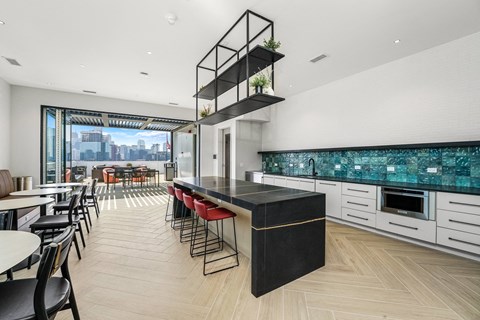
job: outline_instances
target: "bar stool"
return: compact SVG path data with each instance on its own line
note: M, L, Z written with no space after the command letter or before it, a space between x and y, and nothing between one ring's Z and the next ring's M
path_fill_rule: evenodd
M223 243L230 247L235 253L228 255L208 261L207 260L207 254L212 253L207 250L208 240L204 242L204 249L203 253L204 259L203 274L206 275L215 273L239 266L237 242L236 237L235 218L236 214L229 210L221 207L219 207L208 209L206 205L200 201L194 199L194 205L196 213L205 221L205 239L207 240L209 231L208 225L209 221L221 221L222 230L220 235L217 223L217 233L218 241L221 245L221 250L223 250ZM234 249L228 243L224 242L223 235L223 220L227 219L232 218L234 235ZM206 273L206 265L221 260L236 256L236 264L234 265L222 268ZM197 233L198 225L197 223L194 233L193 245L195 246L197 238Z
M174 210L173 205L173 197L175 197L175 194L174 187L170 185L168 185L167 188L168 198L165 215L165 221L168 222L172 221L173 217ZM169 215L168 212L170 201L172 198L172 211ZM170 218L170 219L168 218L169 216Z
M203 242L199 243L194 246L193 243L193 235L194 233L193 228L198 225L199 221L199 217L196 213L194 205L194 197L184 192L183 197L184 204L186 208L190 209L193 215L193 221L192 230L190 234L190 253L191 257L203 255L203 251L201 252L195 252L195 250L203 246ZM199 200L205 205L207 209L215 208L218 205L208 200ZM199 236L197 233L197 239L203 239L208 240L204 237L198 237ZM205 235L205 229L200 231ZM217 242L219 245L218 249L220 249L220 244L218 240ZM217 230L218 228L218 220L217 222Z
M189 237L193 231L193 216L192 216L187 219L187 210L188 208L184 205L182 209L182 211L180 221L180 241L181 243L186 242L190 240ZM175 197L176 197L178 201L177 204L180 203L184 203L184 196L185 192L181 189L177 188L174 188L175 193ZM203 197L200 196L196 194L188 194L195 199L198 200L203 200ZM189 224L187 225L186 223L188 219ZM184 233L189 230L191 231L188 233Z

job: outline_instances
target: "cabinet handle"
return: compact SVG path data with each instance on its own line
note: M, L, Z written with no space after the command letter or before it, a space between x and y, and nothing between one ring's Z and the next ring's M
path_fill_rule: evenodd
M348 204L358 205L361 206L368 207L368 204L357 203L355 202L347 201Z
M418 228L417 227L413 227L400 224L398 224L393 222L389 222L389 224L402 227L414 230L418 230Z
M318 182L317 180L317 184L324 185L332 186L336 186L336 184L330 183L326 183Z
M452 219L448 219L449 222L452 222L462 224L469 225L473 226L480 227L480 225L478 224L471 223L457 220Z
M365 193L369 193L370 192L365 190L355 189L347 188L347 190L352 191L361 192Z
M453 201L449 201L450 204L461 205L476 207L480 207L480 205L473 204L469 203L457 202Z
M467 241L457 239L449 237L448 238L449 240L458 242L462 243L476 246L480 247L480 245L478 244Z
M367 221L370 219L362 217L361 217L349 214L346 215L352 217L359 219Z

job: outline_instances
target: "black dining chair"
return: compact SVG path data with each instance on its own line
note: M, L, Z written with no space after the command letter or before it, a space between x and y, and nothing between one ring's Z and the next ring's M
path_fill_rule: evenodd
M98 178L94 178L92 184L90 188L90 192L87 192L85 198L86 196L86 204L88 208L93 207L95 210L97 218L98 218L100 213L100 209L98 204L98 200L96 190L97 185L98 181Z
M72 240L75 234L75 227L72 226L65 229L62 234L53 239L52 243L45 249L40 261L37 273L36 278L31 278L9 281L0 283L0 319L19 320L47 320L54 319L58 312L62 310L71 309L74 320L80 320L80 317L74 293L68 266L68 258ZM61 271L61 277L56 277L52 276L60 269Z
M0 212L0 230L12 230L13 228L13 220L14 212L12 211L7 211L3 212ZM13 273L12 269L9 269L4 272L7 276L7 280L13 280Z
M90 232L89 225L92 226L92 224L89 209L87 203L86 194L88 186L87 185L83 185L80 190L80 200L78 209L79 209L82 215L80 219L84 221L87 232L88 233ZM61 213L65 211L68 211L69 209L70 200L65 200L67 201L63 201L59 202L53 206L54 214Z
M50 215L40 216L38 220L31 224L30 227L32 233L40 232L41 241L40 252L41 254L44 245L48 245L50 242L44 238L46 231L51 231L53 235L58 232L59 229L61 233L65 229L72 226L75 227L75 230L80 233L83 246L84 248L86 246L78 212L79 203L81 198L79 193L73 193L70 199L68 214L60 215ZM79 260L81 258L80 250L76 236L74 233L73 239ZM31 263L31 257L29 260L29 267Z

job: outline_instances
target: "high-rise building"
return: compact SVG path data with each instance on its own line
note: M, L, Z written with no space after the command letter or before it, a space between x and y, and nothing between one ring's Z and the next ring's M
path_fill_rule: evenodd
M81 132L82 138L82 142L101 142L103 141L103 137L102 130L91 130L89 131L83 131Z
M143 139L139 139L137 143L139 151L140 150L145 150L145 141Z

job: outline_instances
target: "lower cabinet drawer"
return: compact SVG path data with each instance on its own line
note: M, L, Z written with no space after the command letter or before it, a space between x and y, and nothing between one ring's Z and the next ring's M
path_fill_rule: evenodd
M438 227L437 230L437 244L469 252L476 254L480 254L480 235L477 235L465 232Z
M364 225L375 228L376 223L375 222L375 216L377 216L373 213L361 211L343 207L342 210L342 219L348 221Z
M480 235L480 216L473 214L469 214L457 212L448 211L437 209L437 226L460 231L472 233Z
M342 206L348 208L356 210L364 211L369 212L375 214L376 210L376 202L374 199L370 199L355 197L344 195L342 195Z
M436 241L436 222L417 219L377 211L376 216L376 227L379 229L424 241L435 243Z

